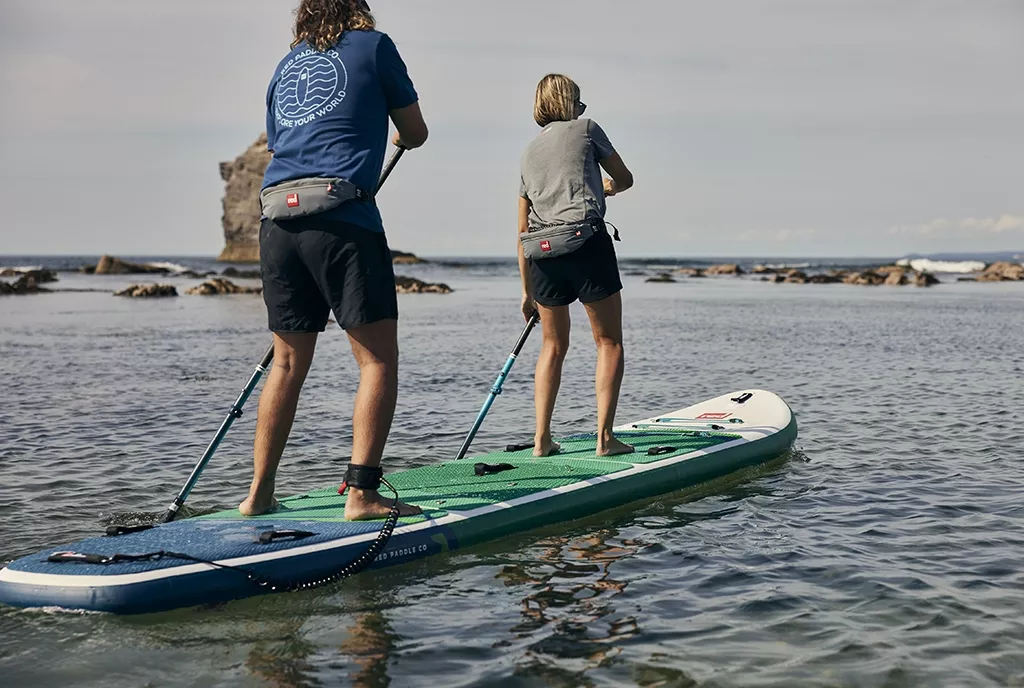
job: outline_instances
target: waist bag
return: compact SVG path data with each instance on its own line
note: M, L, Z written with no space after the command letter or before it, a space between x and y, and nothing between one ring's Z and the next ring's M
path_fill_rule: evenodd
M365 201L372 200L372 196L345 179L337 178L306 178L281 183L264 189L260 194L260 198L263 215L272 220L282 220L293 219L324 212L352 200Z
M587 240L600 231L605 231L604 224L601 220L589 220L585 222L540 228L519 235L525 257L534 260L556 257L569 254L579 249Z

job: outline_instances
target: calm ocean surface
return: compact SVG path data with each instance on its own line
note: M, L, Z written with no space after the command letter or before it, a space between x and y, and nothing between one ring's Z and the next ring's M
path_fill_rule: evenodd
M801 433L793 454L766 466L692 489L434 558L364 575L327 589L137 617L0 608L0 686L1024 686L1024 283L944 284L932 289L774 284L727 277L648 285L639 274L624 278L627 369L618 420L649 416L744 387L770 388L788 401L798 415ZM183 482L269 342L262 299L253 296L114 299L109 291L141 279L63 273L54 287L103 290L0 298L0 561L101 532L105 523L163 509ZM389 470L423 465L453 456L522 326L516 277L510 264L400 266L397 272L452 285L455 294L401 296L401 396L385 464ZM349 452L351 404L358 375L342 332L333 328L322 338L279 478L283 495L338 483ZM247 493L255 413L253 400L205 473L188 504L202 510L234 507ZM494 449L532 435L532 371L540 333L529 341L473 448ZM592 369L596 358L583 311L578 307L555 421L560 434L589 431L594 422ZM622 265L624 273L657 268L640 262ZM170 259L194 267L212 267L210 260ZM159 278L185 288L198 280Z

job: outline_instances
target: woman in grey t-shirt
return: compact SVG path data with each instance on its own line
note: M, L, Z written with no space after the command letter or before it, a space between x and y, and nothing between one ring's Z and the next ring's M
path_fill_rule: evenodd
M560 382L562 366L569 344L570 322L569 305L577 299L583 303L589 317L598 352L596 383L598 410L597 453L602 456L633 452L633 448L614 438L612 427L624 369L621 317L621 285L614 248L604 223L605 199L632 187L633 177L599 125L590 119L579 119L586 107L581 101L579 87L565 75L549 74L538 83L533 118L543 129L522 156L518 227L519 234L552 226L589 224L597 230L578 250L564 255L527 260L519 243L519 263L524 293L521 311L528 319L536 309L542 318L543 344L536 371L535 403L537 424L533 454L542 457L559 450L551 437L550 423ZM601 179L601 167L611 178Z

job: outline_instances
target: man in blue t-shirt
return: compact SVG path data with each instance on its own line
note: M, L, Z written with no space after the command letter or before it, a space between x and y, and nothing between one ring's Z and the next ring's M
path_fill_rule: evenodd
M390 37L375 30L374 18L364 0L302 0L296 13L295 42L275 72L267 93L267 146L274 155L265 173L263 189L290 181L314 177L343 178L370 195L370 200L350 200L331 210L290 220L262 220L260 232L261 269L269 326L274 335L274 364L260 397L254 451L254 476L248 498L238 507L245 516L273 511L275 475L293 422L300 391L312 361L318 333L324 331L331 311L347 334L361 374L354 409L352 459L344 481L350 489L346 505L346 519L366 519L386 516L392 504L379 495L381 457L391 424L397 396L397 302L392 261L379 211L373 198L387 148L388 118L396 125L395 145L412 149L425 143L427 132L414 86ZM402 515L420 513L417 507L401 504Z

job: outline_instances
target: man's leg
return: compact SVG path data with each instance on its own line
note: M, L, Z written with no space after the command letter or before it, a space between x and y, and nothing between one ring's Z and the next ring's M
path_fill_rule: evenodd
M360 369L360 381L355 400L353 426L352 464L373 467L379 467L393 418L398 394L398 364L397 319L388 318L347 330L352 350ZM350 520L381 518L388 514L393 500L381 496L378 490L363 490L349 487L345 516ZM421 513L420 507L400 503L400 515L410 515Z
M243 515L251 516L266 513L274 509L277 503L273 496L276 472L291 430L301 389L312 361L318 333L274 333L274 361L259 399L254 455L254 475L248 498L240 504L239 509Z

